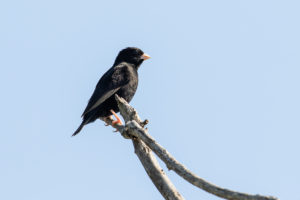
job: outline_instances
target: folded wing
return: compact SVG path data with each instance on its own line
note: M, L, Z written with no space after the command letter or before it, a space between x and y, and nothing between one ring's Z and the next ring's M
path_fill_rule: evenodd
M117 92L122 86L126 85L129 81L129 73L130 73L127 65L123 63L113 67L103 75L101 79L99 81L89 101L87 106L82 115L83 116L87 113L98 107L100 105L106 100Z

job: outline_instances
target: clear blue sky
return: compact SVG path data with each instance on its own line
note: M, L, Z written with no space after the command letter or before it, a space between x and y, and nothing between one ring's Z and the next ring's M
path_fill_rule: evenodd
M138 91L131 103L139 112L141 117L149 119L150 123L148 127L151 135L180 161L200 176L220 186L248 193L273 195L283 199L299 199L300 139L300 91L300 52L299 1L256 0L250 1L98 1L57 1L13 1L0 2L0 87L1 91L0 188L0 199L11 200L56 200L141 199L162 199L134 154L131 142L114 133L100 121L87 125L77 137L70 137L81 121L80 116L99 78L112 64L119 50L128 46L139 47L153 57L142 65L139 71L140 81ZM172 172L167 173L183 196L187 199L219 199L198 189L179 178Z

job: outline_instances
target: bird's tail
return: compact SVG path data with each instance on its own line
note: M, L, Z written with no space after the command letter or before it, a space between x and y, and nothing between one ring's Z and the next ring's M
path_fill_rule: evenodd
M72 135L73 136L77 135L82 129L85 124L86 124L85 121L82 121L82 122L78 128L77 129Z

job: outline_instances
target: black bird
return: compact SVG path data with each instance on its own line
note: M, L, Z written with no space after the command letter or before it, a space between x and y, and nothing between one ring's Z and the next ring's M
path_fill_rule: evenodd
M72 136L74 136L80 132L84 125L93 122L97 119L101 117L111 117L112 114L118 119L115 121L113 121L113 125L119 123L123 124L115 113L119 111L115 98L115 94L116 94L123 98L128 102L130 102L134 95L137 89L138 83L138 75L137 71L143 61L151 57L138 48L129 47L120 51L112 67L102 76L97 84L95 89L89 101L87 106L82 114L83 120L78 129L74 132Z

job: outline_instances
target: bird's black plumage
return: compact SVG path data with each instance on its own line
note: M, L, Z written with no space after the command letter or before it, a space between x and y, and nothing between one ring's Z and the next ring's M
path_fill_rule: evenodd
M112 67L102 76L97 84L95 89L82 115L83 119L82 123L74 133L73 136L74 136L80 132L83 126L94 121L100 117L108 117L112 115L111 110L118 112L119 110L115 98L115 94L116 94L123 98L128 102L130 102L136 91L138 84L138 74L137 70L144 60L150 58L148 55L144 54L144 52L137 48L129 47L120 51Z

